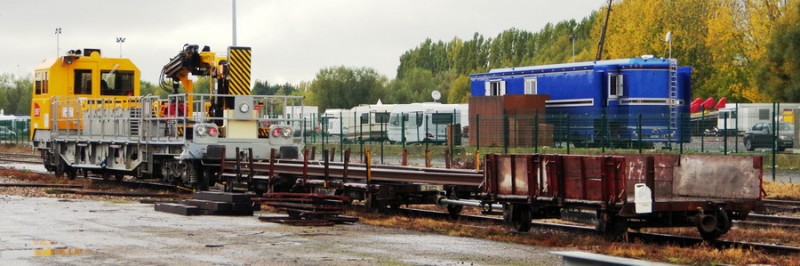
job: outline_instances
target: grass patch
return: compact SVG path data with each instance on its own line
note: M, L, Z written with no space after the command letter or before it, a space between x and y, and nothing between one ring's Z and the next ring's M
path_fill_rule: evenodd
M766 198L772 199L787 200L800 200L800 184L786 183L773 182L765 181L763 184L764 191L766 192Z
M426 218L415 218L378 214L358 214L361 223L378 226L403 229L452 236L477 238L504 242L555 248L578 249L607 255L672 263L694 265L708 265L731 264L735 265L758 264L785 265L797 265L800 260L800 255L782 256L765 254L759 251L736 248L721 250L702 244L692 247L681 247L670 245L648 245L637 242L630 243L614 242L609 242L598 236L572 233L534 228L529 234L516 234L501 226L490 224L463 223L458 221L445 221ZM729 234L739 231L752 233L739 235L735 234L731 238L756 236L765 234L774 237L781 234L780 230L771 232L767 231L733 230ZM657 229L660 230L676 230L689 234L690 228L680 228L676 229ZM787 237L791 237L795 234L782 232ZM697 234L695 229L693 234Z

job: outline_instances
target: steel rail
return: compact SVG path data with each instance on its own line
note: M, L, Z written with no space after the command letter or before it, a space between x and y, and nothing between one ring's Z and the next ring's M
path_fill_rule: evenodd
M762 250L767 253L774 254L800 254L800 247L762 243L758 243L743 241L717 240L709 244L720 249L736 248ZM693 247L705 241L698 237L692 237L628 231L628 241L640 240L647 243L662 244L675 244L686 247ZM592 227L541 222L535 221L531 223L534 227L546 229L556 229L568 232L574 232L584 234L594 234L598 232ZM427 210L407 209L400 209L399 213L414 216L423 216L433 218L450 219L448 213ZM480 222L490 222L494 224L503 224L503 219L498 217L492 217L473 215L460 215L458 219L463 221ZM520 234L528 234L526 233L517 233Z
M371 177L373 181L396 182L424 183L434 185L445 185L478 186L483 182L483 174L479 172L460 169L439 169L408 167L387 166L371 166ZM304 173L304 166L296 161L279 161L273 164L275 173L297 175L302 176ZM357 164L350 164L347 168L346 175L348 179L359 179L366 180L367 176L367 169L365 165ZM325 177L325 165L314 162L309 164L305 172L308 176ZM344 164L329 164L328 171L328 178L343 178L345 175ZM253 171L266 174L270 172L271 163L253 163ZM226 169L231 170L235 170L235 163L230 164L226 163ZM244 163L239 165L243 168L248 165Z

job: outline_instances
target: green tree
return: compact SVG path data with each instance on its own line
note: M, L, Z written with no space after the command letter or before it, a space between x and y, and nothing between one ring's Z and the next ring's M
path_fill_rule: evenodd
M394 80L389 86L390 90L387 96L386 102L395 103L407 103L432 101L430 97L432 91L437 88L437 84L430 70L419 68L415 68L407 71L404 78Z
M761 73L761 78L764 94L771 95L772 100L781 101L800 102L800 60L797 59L800 54L800 1L791 1L787 6L783 16L778 19L768 45L766 62Z
M471 94L470 87L470 80L468 76L462 75L457 78L451 83L449 88L448 99L447 98L448 103L465 103L469 102L469 98Z
M372 103L385 96L385 87L387 82L387 78L379 74L372 68L352 68L341 66L321 69L316 75L308 89L315 95L316 104L323 110L331 108L350 108L363 103Z

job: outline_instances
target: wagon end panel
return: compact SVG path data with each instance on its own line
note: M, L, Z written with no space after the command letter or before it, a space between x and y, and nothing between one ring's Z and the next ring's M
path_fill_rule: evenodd
M552 196L556 194L553 189L556 171L552 169L559 164L559 162L548 156L532 155L506 155L492 154L486 156L486 169L484 173L484 183L483 192L498 197L513 196L518 199L533 199L541 196L548 197Z
M762 176L761 161L759 156L737 156L703 155L698 154L694 155L681 155L679 166L677 164L674 172L673 193L677 196L734 199L760 199Z

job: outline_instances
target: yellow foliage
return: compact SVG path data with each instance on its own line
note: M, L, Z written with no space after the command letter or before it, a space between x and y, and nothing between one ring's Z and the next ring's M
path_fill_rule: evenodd
M760 102L771 101L770 96L762 92L763 84L758 83L759 73L765 66L767 44L777 20L786 13L787 4L785 0L745 0L741 1L721 0L621 0L613 4L607 32L603 59L636 57L647 54L663 57L669 57L669 43L665 41L665 33L672 32L672 57L678 59L681 64L693 66L694 97L727 97L730 102L747 101ZM602 8L592 30L593 39L599 40L606 10Z

